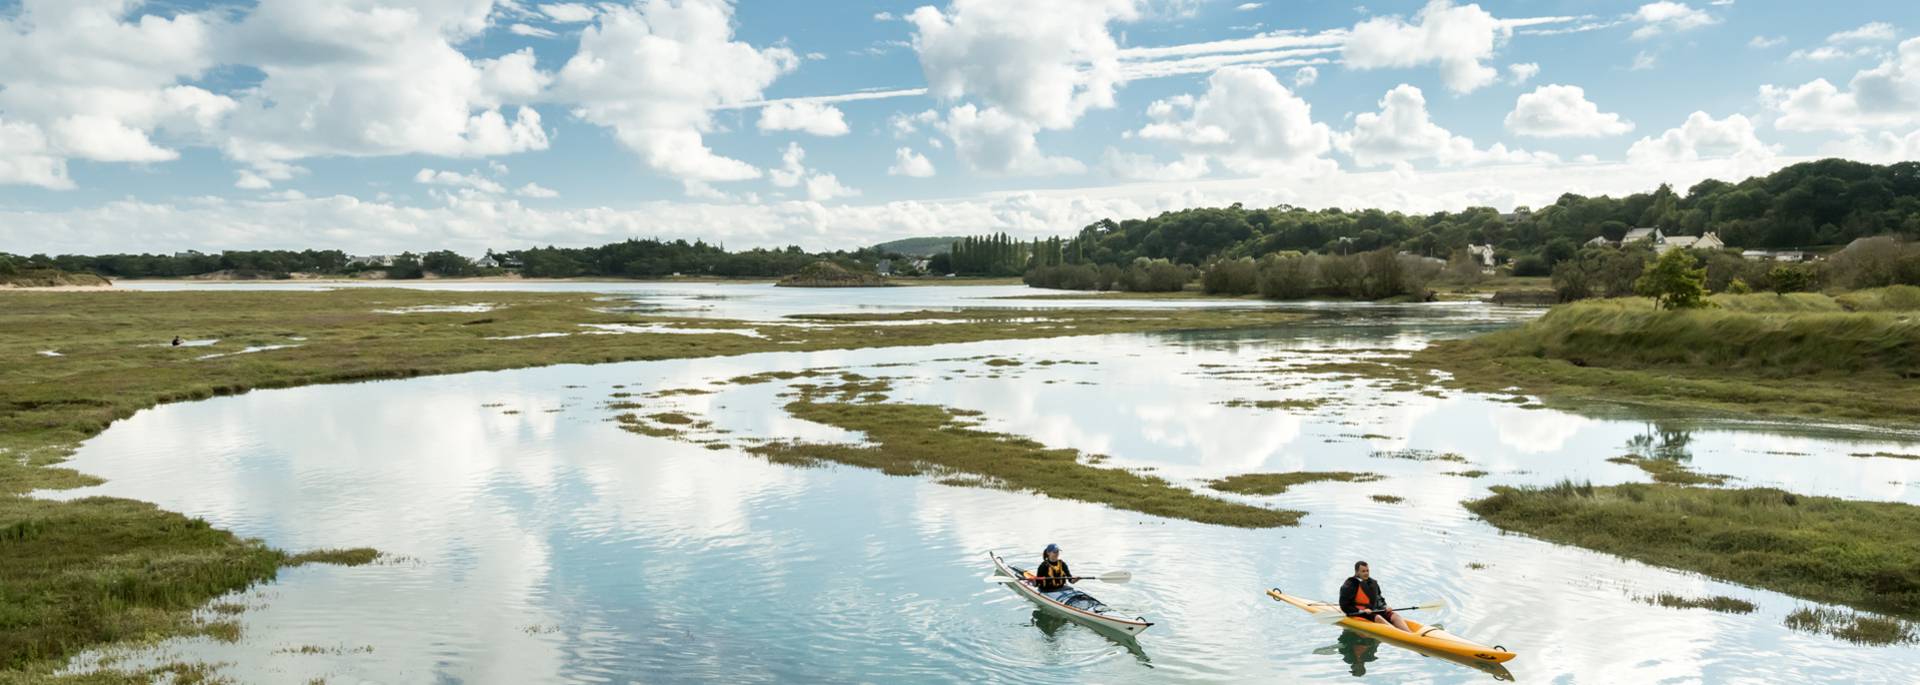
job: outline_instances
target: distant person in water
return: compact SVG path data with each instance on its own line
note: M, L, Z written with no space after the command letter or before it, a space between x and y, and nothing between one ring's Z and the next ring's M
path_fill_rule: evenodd
M1043 551L1043 560L1034 573L1034 586L1042 592L1050 594L1069 589L1069 585L1072 575L1066 563L1060 556L1060 548L1055 544L1049 544Z
M183 343L182 337L176 336L172 338L171 345L174 346L181 346Z
M1378 582L1370 578L1370 569L1366 561L1357 561L1354 566L1355 574L1346 580L1339 592L1339 603L1344 613L1349 617L1391 625L1404 631L1411 632L1405 620L1389 609Z

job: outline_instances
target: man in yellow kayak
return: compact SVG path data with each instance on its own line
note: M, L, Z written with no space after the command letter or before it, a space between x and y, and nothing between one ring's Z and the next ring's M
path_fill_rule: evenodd
M1048 544L1043 551L1043 560L1033 573L1035 588L1050 595L1069 589L1069 582L1073 577L1066 563L1060 556L1060 548L1055 544Z
M1377 581L1371 579L1369 565L1364 561L1357 561L1354 566L1355 574L1344 582L1339 594L1339 603L1343 612L1350 617L1391 625L1403 631L1412 632L1403 618L1389 609Z

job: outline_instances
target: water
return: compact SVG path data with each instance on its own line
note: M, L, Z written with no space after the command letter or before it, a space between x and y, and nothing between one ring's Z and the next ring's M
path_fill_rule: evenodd
M1920 647L1862 647L1786 630L1780 620L1802 600L1498 532L1457 505L1497 484L1644 481L1638 469L1604 461L1632 448L1690 460L1695 469L1810 494L1920 503L1920 461L1849 456L1853 453L1920 452L1920 436L1865 428L1648 415L1623 406L1589 416L1522 407L1506 397L1427 395L1282 368L1488 330L1528 314L1476 305L1445 307L1324 306L1317 320L1264 332L1094 337L532 369L259 392L146 410L86 443L71 465L109 479L106 485L54 496L116 495L148 500L287 549L372 545L394 557L369 567L303 566L235 599L247 605L240 643L178 640L128 656L126 664L185 658L228 662L227 672L246 682L687 682L1273 682L1352 678L1355 660L1378 682L1484 682L1488 674L1393 647L1359 645L1262 595L1268 587L1330 600L1354 559L1367 559L1396 604L1445 599L1452 608L1418 618L1520 653L1511 675L1531 682L1901 682L1920 661ZM1300 527L1242 531L1015 493L949 486L847 467L802 468L618 430L605 403L613 393L699 387L720 392L646 401L713 421L730 436L854 440L859 436L786 416L781 384L715 385L739 374L829 367L894 378L893 398L983 411L986 427L1110 456L1116 466L1149 467L1178 484L1255 471L1358 470L1386 476L1372 483L1315 483L1251 501L1309 512ZM1133 643L1050 618L1003 587L982 582L990 549L1029 567L1047 542L1061 543L1076 571L1132 570L1134 583L1083 589L1158 624ZM1658 593L1734 596L1760 605L1750 616L1658 608L1633 599ZM1227 407L1225 400L1343 397L1308 411ZM1462 453L1472 464L1373 457L1401 448ZM1020 360L1021 367L987 367L983 354ZM1445 474L1468 467L1491 472L1480 479Z

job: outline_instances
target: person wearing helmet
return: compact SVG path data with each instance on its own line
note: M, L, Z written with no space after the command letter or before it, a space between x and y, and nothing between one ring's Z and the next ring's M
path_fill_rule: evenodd
M1055 544L1049 544L1043 551L1043 560L1033 573L1035 588L1044 593L1054 593L1069 589L1070 582L1073 578L1067 563L1060 557L1060 548Z

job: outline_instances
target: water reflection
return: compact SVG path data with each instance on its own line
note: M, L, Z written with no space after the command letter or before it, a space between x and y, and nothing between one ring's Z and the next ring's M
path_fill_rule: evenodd
M1689 449L1693 434L1691 430L1654 422L1647 422L1644 431L1628 438L1625 448L1629 454L1643 458L1684 463L1692 462L1693 457Z
M1316 655L1337 655L1348 668L1348 673L1355 677L1367 676L1368 664L1381 659L1381 652L1390 648L1382 646L1384 642L1393 648L1428 658L1433 658L1487 674L1497 681L1516 681L1514 674L1502 664L1478 661L1470 658L1425 649L1412 645L1388 642L1348 629L1342 628L1335 645L1314 649Z
M818 682L1235 682L1349 679L1356 664L1372 679L1432 682L1481 681L1487 674L1385 645L1353 660L1311 657L1329 630L1259 594L1274 585L1333 593L1356 557L1393 569L1397 595L1445 600L1453 607L1436 618L1479 640L1513 647L1528 677L1557 682L1877 680L1920 665L1920 647L1861 648L1779 625L1800 600L1499 532L1458 506L1494 485L1646 481L1640 468L1607 462L1629 444L1689 457L1694 468L1806 493L1915 503L1920 462L1852 457L1851 453L1914 451L1914 435L1808 424L1576 416L1489 397L1422 394L1288 367L1484 329L1499 320L1489 309L1353 308L1297 328L1248 333L1097 337L546 368L259 392L145 410L85 444L71 465L109 482L55 496L117 495L145 499L287 549L370 545L405 558L364 568L301 567L243 597L241 642L174 641L129 657L126 666L179 657L224 661L239 682L328 681L559 683L620 681ZM789 468L735 451L629 434L607 421L610 394L698 387L715 393L671 398L673 410L706 417L732 436L851 440L859 436L785 415L782 384L720 385L715 379L824 366L895 378L894 399L983 411L986 427L1111 456L1115 465L1146 468L1181 485L1246 471L1344 470L1380 473L1379 482L1310 484L1252 502L1309 512L1300 528L1240 531L1011 492L955 487L845 467ZM1096 592L1108 604L1153 617L1157 626L1130 647L1077 624L1045 623L1026 599L982 582L984 550L1035 550L1055 540L1135 581ZM1632 598L1661 592L1746 598L1761 609L1741 616L1651 607ZM1332 399L1296 410L1225 406L1227 400ZM1463 455L1470 464L1377 457L1402 448ZM963 360L989 354L1022 362L1006 369Z
M1138 641L1130 636L1117 635L1079 623L1053 613L1036 608L1030 616L1031 624L1043 634L1050 645L1061 645L1066 639L1077 636L1073 634L1063 634L1069 631L1082 631L1098 635L1124 649L1135 657L1141 665L1151 667L1151 660Z

